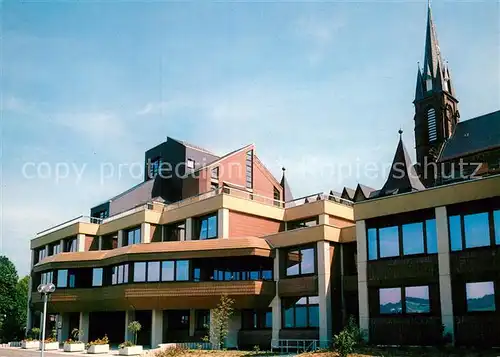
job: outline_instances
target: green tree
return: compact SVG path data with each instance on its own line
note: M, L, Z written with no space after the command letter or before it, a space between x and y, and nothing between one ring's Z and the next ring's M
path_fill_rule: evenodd
M134 339L133 344L136 345L137 343L137 334L142 328L141 324L137 321L132 321L128 326L128 330L132 332L133 334Z
M21 316L20 315L22 310L26 310L26 299L19 301L22 297L18 288L18 276L14 264L5 256L0 256L0 341L5 342L22 338L22 328L24 321L20 323ZM20 310L19 305L24 301L24 308ZM24 316L26 316L24 311Z
M229 331L229 321L233 313L233 308L234 300L230 298L226 295L222 295L219 303L217 307L212 311L210 323L210 341L214 346L214 348L219 349L224 348L225 341Z

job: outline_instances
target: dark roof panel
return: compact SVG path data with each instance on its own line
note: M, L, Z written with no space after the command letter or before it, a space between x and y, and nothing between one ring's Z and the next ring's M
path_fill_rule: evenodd
M498 147L500 147L500 110L488 114L464 121L458 123L454 132L450 139L445 143L438 161L442 162L456 158Z

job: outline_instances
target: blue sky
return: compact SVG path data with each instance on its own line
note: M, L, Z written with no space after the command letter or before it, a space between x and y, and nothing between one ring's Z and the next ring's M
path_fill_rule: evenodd
M27 273L29 262L29 242L34 233L52 225L88 212L90 207L141 181L127 173L104 180L100 180L100 164L116 165L142 162L145 150L165 140L167 135L194 143L221 154L252 142L257 145L257 154L278 177L282 165L286 166L289 181L296 196L363 183L379 188L386 177L339 173L331 168L352 163L390 163L398 140L397 130L402 126L407 147L413 155L413 95L418 61L423 61L426 14L426 1L304 2L209 2L37 1L20 3L2 2L2 110L0 140L2 145L1 240L0 251L13 259L21 273ZM435 0L432 6L442 52L451 68L463 120L499 109L499 35L499 3L495 0L462 2ZM53 168L58 163L67 163L84 171L80 178L74 172L58 182L50 175L35 179L22 175L26 163Z

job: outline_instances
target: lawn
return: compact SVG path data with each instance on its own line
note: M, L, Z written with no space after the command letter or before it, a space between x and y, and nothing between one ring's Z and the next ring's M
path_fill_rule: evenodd
M442 351L432 348L367 348L362 351L350 355L350 357L500 357L500 350L478 351L462 349L457 349ZM175 351L167 349L157 354L155 357L248 357L253 356L257 357L262 356L275 356L280 355L277 353L266 352L236 351L209 351L187 350L179 350ZM338 357L337 352L316 352L312 353L304 353L297 356L302 357Z

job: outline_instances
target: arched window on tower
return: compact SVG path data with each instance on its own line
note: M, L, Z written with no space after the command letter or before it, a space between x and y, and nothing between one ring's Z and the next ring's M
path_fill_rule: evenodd
M428 138L429 142L433 142L437 139L437 135L436 116L435 109L433 108L429 108L427 112L428 135Z

